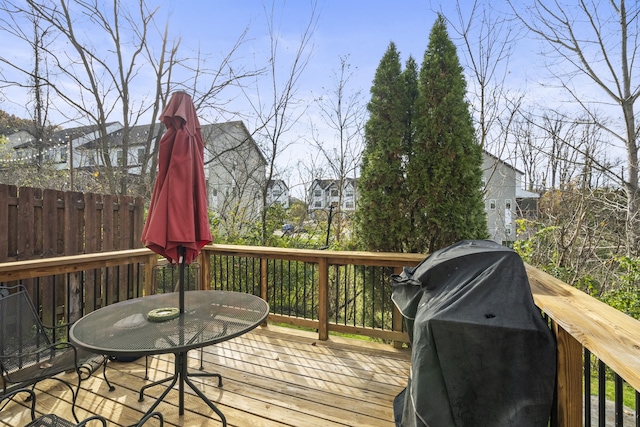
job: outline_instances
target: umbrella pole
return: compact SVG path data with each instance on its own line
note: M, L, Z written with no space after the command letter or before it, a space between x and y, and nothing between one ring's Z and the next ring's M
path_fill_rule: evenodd
M184 284L185 280L184 276L185 272L186 254L186 248L182 246L178 246L179 262L179 306L180 314L184 314Z

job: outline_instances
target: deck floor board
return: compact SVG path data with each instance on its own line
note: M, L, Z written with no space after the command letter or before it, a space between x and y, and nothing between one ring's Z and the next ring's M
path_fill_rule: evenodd
M211 399L227 418L228 425L235 427L316 426L320 427L349 426L393 427L393 400L406 384L410 363L409 350L397 350L387 345L331 336L330 341L320 341L311 333L270 326L259 328L240 337L204 349L204 371L222 373L224 387L218 388L216 378L192 378L193 382ZM76 411L81 419L95 413L105 416L111 426L125 426L135 423L163 391L164 385L148 389L143 402L138 402L138 391L143 384L169 376L173 369L173 355L149 357L149 380L145 380L145 357L129 363L110 362L106 375L117 389L109 393L100 371L82 383ZM178 392L175 386L157 409L164 414L166 426L221 426L218 416L186 386L185 415L178 416ZM71 391L59 382L48 380L37 385L37 413L53 413L71 419ZM28 423L28 412L20 402L10 404L0 412L0 426L19 426ZM189 364L191 371L198 371L200 351L189 351ZM156 426L156 422L149 422L146 426Z

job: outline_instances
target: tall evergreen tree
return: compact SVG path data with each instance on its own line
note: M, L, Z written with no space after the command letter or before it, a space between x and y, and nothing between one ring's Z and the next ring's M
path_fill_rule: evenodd
M408 250L414 252L432 252L463 239L478 239L487 237L486 216L481 192L482 166L482 153L480 145L474 140L474 130L468 104L465 100L466 84L455 48L447 33L445 18L440 14L431 31L428 45L419 74L419 91L414 120L416 131L407 171L408 200L412 203L413 222L412 239Z
M418 86L418 67L414 58L410 56L406 63L405 69L403 72L405 99L404 133L403 142L405 151L407 155L405 164L409 160L408 156L412 151L413 140L415 136L415 127L414 123L415 111L415 106L419 91Z
M403 236L407 235L408 225L404 207L406 198L403 166L404 152L405 122L407 109L404 83L399 56L395 44L391 42L376 71L371 90L371 99L367 106L369 118L365 126L365 146L362 157L361 172L358 184L358 200L359 208L356 214L356 233L365 249L379 251L392 251L399 252L403 250Z
M418 65L411 55L407 61L403 74L405 89L406 103L406 107L404 119L404 129L403 146L405 152L403 166L406 178L408 165L411 161L411 157L414 150L413 147L416 134L415 118L416 114L415 108L419 92L418 85ZM415 225L414 215L415 204L409 200L405 200L405 215L409 225L407 234L404 237L404 248L408 251L412 251L413 232ZM407 185L405 181L405 194L408 194Z

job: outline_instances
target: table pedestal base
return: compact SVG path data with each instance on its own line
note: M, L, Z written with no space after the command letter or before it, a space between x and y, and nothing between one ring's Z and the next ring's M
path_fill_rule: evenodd
M166 396L176 383L178 383L179 399L179 416L184 415L184 384L186 383L221 419L224 427L226 427L226 419L222 413L211 400L206 397L202 391L193 384L189 377L218 377L218 387L222 387L222 378L220 374L214 373L189 373L187 364L188 360L186 352L175 353L175 372L173 376L145 385L140 389L139 396L139 401L144 401L144 391L149 388L168 382L170 382L169 386L165 390L147 412L147 414L153 412L158 405Z

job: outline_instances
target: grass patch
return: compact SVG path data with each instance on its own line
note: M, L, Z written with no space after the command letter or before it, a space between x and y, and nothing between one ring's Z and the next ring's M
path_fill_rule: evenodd
M634 409L635 407L636 397L635 399L636 390L629 385L623 382L623 405L628 408ZM614 401L615 399L615 381L613 380L607 379L605 383L605 395L607 400ZM598 386L598 380L597 376L592 376L590 381L591 385L591 391L592 395L597 394L599 389Z

